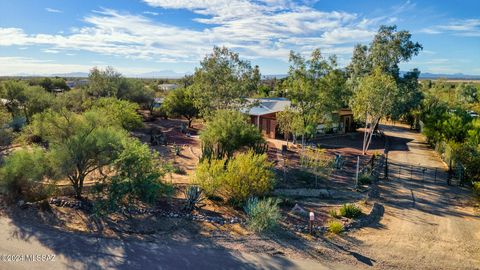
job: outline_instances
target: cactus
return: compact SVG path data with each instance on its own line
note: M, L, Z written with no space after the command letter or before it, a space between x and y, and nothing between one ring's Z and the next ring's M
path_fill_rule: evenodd
M192 210L200 208L206 205L203 202L205 198L204 199L203 193L200 187L195 185L192 185L187 187L185 193L186 201L185 210L190 211L194 211Z

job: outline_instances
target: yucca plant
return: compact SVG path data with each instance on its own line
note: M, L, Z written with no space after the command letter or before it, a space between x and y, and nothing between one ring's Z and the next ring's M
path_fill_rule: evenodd
M203 195L202 189L198 186L194 185L191 185L186 188L185 194L186 200L185 210L189 211L193 211L194 209L198 209L206 205L205 204L203 202L205 198Z

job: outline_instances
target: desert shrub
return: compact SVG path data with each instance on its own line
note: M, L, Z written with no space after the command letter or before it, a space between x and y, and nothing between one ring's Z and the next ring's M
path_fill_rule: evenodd
M332 209L331 208L328 212L331 217L334 218L339 218L340 216L337 211L338 210Z
M283 207L287 207L291 208L295 206L296 204L296 203L295 199L288 197L280 197L278 198L279 202L279 206Z
M173 172L176 174L182 175L186 175L187 173L185 169L179 166L174 166L173 168Z
M279 220L281 216L280 211L278 205L278 200L271 198L266 199L262 200L259 200L255 197L251 197L253 198L248 199L244 208L244 209L248 216L247 223L248 227L252 230L258 232L262 232L269 231L275 228L278 224Z
M160 169L157 161L158 157L156 152L151 152L149 147L145 144L141 143L138 139L129 138L122 142L123 149L114 162L114 166L116 173L108 180L110 180L106 186L107 190L107 210L115 210L121 205L132 205L134 202L139 201L149 204L153 204L160 196L166 194L170 189L167 184L162 182L163 175Z
M473 190L476 195L480 196L480 182L474 182L473 185Z
M225 173L225 160L219 160L213 159L209 161L206 159L199 163L195 173L194 183L200 186L205 194L205 195L209 197L218 196L218 191L222 186Z
M245 153L239 154L228 162L226 172L224 178L226 192L231 202L235 204L241 204L251 197L263 196L273 189L274 183L274 174L272 170L272 164L268 162L266 154L258 155L251 151Z
M349 218L355 218L359 217L362 213L362 211L356 205L352 204L343 204L339 211L341 216Z
M358 184L361 185L367 185L372 183L371 179L370 175L369 175L365 173L364 173L360 175L359 174L358 180Z
M343 224L339 221L331 221L327 223L328 229L328 231L332 233L337 234L341 233L344 229L344 228Z
M22 198L25 199L33 200L44 191L43 186L39 183L42 181L48 170L46 165L44 151L39 148L35 148L31 149L22 149L14 152L6 158L3 165L0 169L0 182L2 190L6 193L6 195L12 199Z

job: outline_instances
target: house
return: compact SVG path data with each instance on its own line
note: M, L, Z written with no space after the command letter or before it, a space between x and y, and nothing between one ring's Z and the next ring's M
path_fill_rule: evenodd
M277 134L277 125L276 114L289 108L291 104L290 100L283 98L261 98L257 99L247 99L248 103L252 107L242 110L242 111L250 116L252 124L255 124L261 131L263 135L269 138L275 138Z
M70 80L66 81L66 85L71 89L76 87L80 87L83 86L88 85L89 81L88 79L80 79L78 80Z
M177 84L160 84L159 86L158 84L158 89L164 91L168 91L173 90L177 88L178 88Z
M355 127L353 119L353 112L349 108L344 108L339 110L332 112L331 116L329 117L331 121L327 124L323 123L319 124L316 129L318 135L331 134L342 134L355 131Z
M66 81L66 85L70 88L74 88L76 86L76 82L74 81Z
M247 99L247 106L242 111L250 116L251 123L257 126L265 137L269 138L284 137L280 133L277 127L277 113L288 109L291 105L291 101L285 98L259 98L257 99ZM331 116L332 120L329 124L320 123L317 127L317 134L322 135L330 133L343 133L355 131L355 128L353 120L353 112L349 109L341 109L334 112L333 111Z

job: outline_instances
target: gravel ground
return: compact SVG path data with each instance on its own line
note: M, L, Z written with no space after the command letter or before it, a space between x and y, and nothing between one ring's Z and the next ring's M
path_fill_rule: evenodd
M196 269L480 269L480 219L474 215L474 210L469 201L471 191L446 185L445 167L438 157L424 142L422 136L403 127L384 127L392 145L389 155L390 167L389 180L380 182L381 202L385 208L384 216L379 222L365 228L337 236L318 239L298 239L287 234L268 238L263 238L252 235L234 239L225 235L205 237L192 237L190 229L183 237L181 233L174 235L157 235L144 239L111 239L61 231L25 224L24 220L18 220L0 216L0 255L56 254L55 261L33 262L6 262L0 257L0 269Z
M480 217L475 216L470 197L471 192L465 189L446 185L445 165L434 151L430 149L420 134L410 131L405 127L397 127L385 126L386 134L391 137L392 148L389 154L389 160L392 164L388 181L383 181L380 186L382 202L385 206L385 216L378 224L359 230L336 242L339 248L340 259L349 264L356 264L360 267L380 269L480 269ZM435 180L435 167L437 171L437 176ZM402 170L397 170L400 165Z

